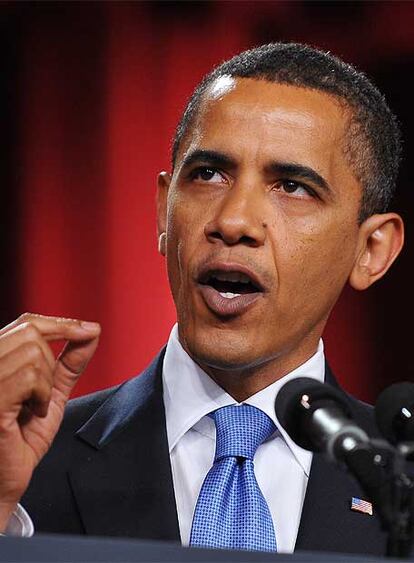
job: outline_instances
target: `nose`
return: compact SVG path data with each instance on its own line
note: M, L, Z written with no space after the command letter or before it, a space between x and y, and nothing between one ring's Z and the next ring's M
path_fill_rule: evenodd
M221 241L230 246L241 244L253 247L258 247L264 244L266 237L266 223L264 219L263 199L263 194L251 187L234 184L220 201L215 209L213 218L206 224L204 229L205 235L210 242L214 242Z

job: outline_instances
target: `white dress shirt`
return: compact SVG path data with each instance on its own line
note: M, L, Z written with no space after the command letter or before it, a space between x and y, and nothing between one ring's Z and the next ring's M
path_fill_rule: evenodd
M163 368L164 399L168 440L181 540L183 545L188 545L189 541L194 510L203 481L213 463L215 451L215 426L213 420L206 415L217 408L238 403L220 387L197 365L183 349L178 339L178 329L176 324L169 337ZM243 402L261 409L272 419L278 429L271 438L259 447L254 458L256 479L269 507L275 528L278 552L290 553L294 550L312 458L312 454L296 445L279 424L274 411L274 402L279 389L290 379L304 376L323 381L325 369L323 344L320 340L317 352L301 366Z
M10 518L7 526L4 532L4 536L23 537L29 537L33 536L34 532L34 527L31 519L28 514L23 507L19 504L16 509L12 514Z

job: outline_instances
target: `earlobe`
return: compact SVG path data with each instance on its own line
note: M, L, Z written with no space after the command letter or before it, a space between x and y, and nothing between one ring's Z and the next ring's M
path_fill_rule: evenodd
M166 255L166 233L164 232L160 234L158 238L158 250L161 255L164 256Z
M158 246L158 250L161 255L165 256L166 252L166 242L167 220L167 209L168 193L171 181L171 176L166 172L162 172L158 175L157 188L157 226Z
M377 214L370 217L361 225L360 230L358 250L356 259L349 280L350 285L355 289L360 290L366 289L380 278L383 277L399 254L403 246L404 240L404 225L401 217L394 213L388 213L384 214Z

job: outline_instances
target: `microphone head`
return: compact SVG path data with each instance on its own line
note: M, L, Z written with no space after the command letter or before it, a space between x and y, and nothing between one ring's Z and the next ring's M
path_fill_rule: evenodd
M414 383L406 382L400 382L387 387L379 396L375 406L375 414L378 427L380 431L387 440L394 445L404 441L414 441Z
M279 421L294 441L303 448L313 451L317 449L308 432L304 431L305 426L310 419L316 409L327 406L339 407L342 413L351 419L350 407L343 395L340 391L330 385L322 383L311 378L301 377L287 382L278 392L275 402L276 415Z

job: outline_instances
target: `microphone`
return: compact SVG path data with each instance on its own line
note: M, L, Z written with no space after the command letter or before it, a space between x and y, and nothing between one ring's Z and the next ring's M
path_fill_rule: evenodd
M275 407L277 418L295 442L303 448L313 451L326 453L331 460L343 462L373 503L384 530L388 532L387 554L394 556L407 556L411 553L414 525L413 509L414 505L414 483L405 473L404 467L405 459L404 452L399 451L403 445L396 449L383 440L372 439L352 419L352 413L345 395L335 388L309 378L297 378L288 382L280 389L275 402ZM386 389L376 406L376 415L385 436L397 442L414 438L414 384L405 383Z
M310 378L303 377L294 379L286 383L280 390L276 398L275 407L277 418L294 441L300 446L311 451L326 453L331 461L343 462L376 507L384 528L389 529L393 520L392 470L395 453L393 448L383 441L370 439L366 432L352 420L352 414L346 397L340 391L333 387Z
M290 380L280 389L275 402L275 407L277 418L295 442L300 446L308 450L327 453L330 459L344 461L348 453L355 449L359 444L368 444L370 440L366 432L353 421L348 403L342 394L335 388L310 378L303 377Z
M414 384L409 382L396 383L388 387L379 395L375 408L375 414L378 427L385 438L391 443L395 445L405 442L414 442Z

